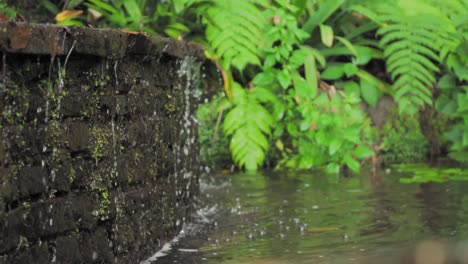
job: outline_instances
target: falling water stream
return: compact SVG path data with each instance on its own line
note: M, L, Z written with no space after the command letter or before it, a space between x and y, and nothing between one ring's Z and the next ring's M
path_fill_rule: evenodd
M240 173L231 175L215 174L201 176L200 193L197 199L194 223L187 226L181 235L154 258L151 263L343 263L399 263L407 251L422 240L436 240L447 245L453 254L467 253L468 231L468 182L456 182L413 184L401 184L398 178L408 176L396 171L387 173L379 177L373 177L364 173L360 176L348 177L328 176L318 172L300 173L266 173L248 174Z

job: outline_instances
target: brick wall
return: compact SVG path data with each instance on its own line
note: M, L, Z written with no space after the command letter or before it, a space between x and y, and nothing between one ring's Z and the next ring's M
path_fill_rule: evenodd
M198 161L197 132L193 115L196 108L195 90L202 49L194 45L170 40L123 33L119 31L4 23L0 25L0 45L2 54L0 98L0 263L137 263L149 256L178 233L190 210L190 201L197 188L196 165Z

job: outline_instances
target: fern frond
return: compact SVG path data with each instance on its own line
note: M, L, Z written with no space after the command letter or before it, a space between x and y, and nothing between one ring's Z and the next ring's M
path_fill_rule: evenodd
M456 19L459 17L465 17L467 16L468 8L468 1L464 0L449 0L451 1L443 0L427 0L428 3L434 6L437 6L440 10L442 12L448 17L451 19Z
M259 7L264 2L259 0L241 0L237 1L227 0L210 0L211 4L207 10L204 22L207 26L206 33L206 37L211 47L217 56L223 62L223 65L231 65L239 70L243 70L248 64L260 65L259 44L262 38L264 26L266 22Z
M378 34L382 35L380 43L384 50L384 56L386 59L387 70L394 81L393 88L395 91L395 99L400 102L400 110L406 110L413 111L424 104L432 104L432 94L431 89L436 80L435 73L439 72L439 64L442 58L441 54L441 50L448 46L452 47L454 41L450 38L450 34L455 31L454 27L446 16L433 7L416 0L415 3L411 3L402 1L397 1L398 5L386 10L381 10L386 16L386 25L378 30ZM414 5L418 5L417 11L413 9Z
M265 108L257 98L258 94L265 94L265 91L261 90L257 92L249 91L244 90L239 84L235 83L234 86L235 91L233 100L234 106L227 114L224 121L224 134L231 137L230 144L230 150L235 163L240 167L244 167L247 170L255 170L263 163L268 146L268 141L267 136L270 135L274 122L272 115Z
M439 70L439 65L449 53L455 49L459 43L456 35L457 25L453 20L451 12L458 9L455 13L464 14L453 17L461 17L467 14L466 0L414 0L410 1L402 0L389 0L385 1L365 1L356 6L351 6L351 9L365 15L382 26L377 33L382 36L379 44L384 51L384 56L386 60L387 70L394 81L393 86L395 93L396 99L400 101L400 110L404 110L410 105L408 109L413 111L425 103L431 103L431 88L435 82L435 75Z

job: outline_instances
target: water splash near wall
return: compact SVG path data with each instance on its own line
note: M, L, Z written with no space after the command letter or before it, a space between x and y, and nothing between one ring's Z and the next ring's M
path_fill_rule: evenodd
M201 74L200 73L201 64L192 57L185 57L180 63L178 74L178 76L185 81L181 84L183 91L184 109L182 118L180 121L181 128L180 132L181 144L177 146L177 160L182 162L180 172L182 174L182 178L186 181L185 186L186 190L178 190L180 196L183 192L187 197L190 197L190 187L192 183L192 177L195 169L189 165L193 165L195 157L194 153L198 152L198 148L196 140L197 135L193 128L194 128L193 123L197 121L195 115L197 106L196 102L198 97L198 90L200 83ZM195 147L196 151L192 151ZM180 188L183 186L179 184Z

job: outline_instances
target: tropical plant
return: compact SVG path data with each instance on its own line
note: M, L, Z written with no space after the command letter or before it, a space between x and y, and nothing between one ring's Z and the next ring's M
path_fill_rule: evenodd
M329 172L336 172L343 164L357 172L360 166L357 160L369 157L373 153L364 141L366 130L369 126L365 114L358 108L359 95L337 92L335 87L319 81L317 72L318 66L325 67L326 60L320 51L304 43L311 36L298 25L298 17L302 13L300 7L285 1L276 1L266 9L262 9L262 2L246 1L246 5L239 5L234 13L245 14L239 21L228 19L222 22L235 29L235 34L228 34L218 29L219 24L208 24L206 34L216 57L220 62L225 78L225 88L231 109L226 115L224 122L225 135L232 135L230 146L235 161L239 166L248 169L255 169L263 163L266 151L271 149L271 142L275 142L276 149L281 153L282 159L280 166L300 168L308 168L326 165ZM332 46L334 36L330 26L319 23L325 19L321 14L312 21L321 30L321 38L316 45ZM337 68L343 76L345 70L348 77L357 76L371 76L350 63L341 63ZM234 69L238 71L239 80L249 87L246 91L241 88L241 84L234 81L230 72ZM250 28L246 24L245 20L257 22L256 32L240 32ZM352 44L344 38L337 37L345 49L353 49ZM247 68L246 65L257 65L261 62L261 70ZM221 18L227 17L220 8L215 14ZM323 14L328 5L324 5L317 13ZM235 55L246 55L240 62ZM237 44L239 35L247 37ZM262 15L262 20L257 19L259 11ZM310 30L314 29L314 25L308 25ZM257 17L250 19L246 14ZM233 11L231 7L223 11ZM208 23L216 19L207 19ZM264 25L258 28L260 21ZM368 80L376 81L375 77ZM256 36L261 36L260 42Z
M448 61L449 71L438 81L437 88L443 91L436 101L436 109L453 120L449 130L445 134L445 138L451 142L451 151L450 155L453 159L464 162L468 161L468 65L468 51L465 46L460 46L450 59ZM468 43L467 39L465 39L465 44Z
M15 10L11 7L2 2L0 2L0 20L4 20L8 21L14 18L16 13L15 14Z
M231 66L240 71L244 70L247 64L260 65L259 53L259 49L262 45L263 37L263 28L266 21L260 8L268 5L268 2L264 0L246 0L240 1L218 0L212 0L205 5L201 10L203 10L203 22L206 26L206 30L205 35L210 47L219 61L222 67L228 70Z
M274 101L274 96L268 90L258 87L254 89L250 90L243 89L238 83L234 83L232 100L225 101L226 105L225 109L229 110L224 120L223 126L225 134L231 137L229 146L234 160L239 166L249 170L256 170L263 162L265 158L265 154L269 147L268 135L270 137L272 128L275 123L273 117L270 113L261 103L269 99Z
M41 0L40 3L45 8L51 13L55 15L55 19L56 23L60 25L73 26L84 26L84 18L79 16L83 14L83 10L75 10L75 8L79 6L84 0L58 1L58 3L54 3L49 0Z
M377 34L381 36L379 43L384 52L387 70L393 81L394 98L398 103L401 111L415 112L425 104L432 105L432 89L436 81L436 75L440 70L440 65L450 52L453 52L460 42L456 34L457 21L452 20L438 8L444 6L446 1L431 1L417 0L411 1L397 0L395 1L375 2L365 7L361 5L352 6L351 10L361 13L380 25ZM463 6L463 1L452 0L451 3Z

